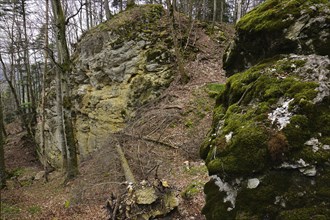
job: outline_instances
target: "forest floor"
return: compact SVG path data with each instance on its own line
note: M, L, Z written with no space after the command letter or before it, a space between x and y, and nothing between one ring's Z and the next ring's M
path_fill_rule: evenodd
M125 190L124 179L119 162L113 147L115 139L120 142L137 181L151 180L156 177L166 181L176 192L180 203L178 208L169 215L158 219L181 220L190 219L201 220L205 219L201 212L204 202L203 186L209 179L206 167L199 157L199 149L212 123L212 112L215 102L214 95L217 91L211 85L225 83L225 77L222 68L222 55L234 32L231 26L220 26L215 28L211 38L205 32L205 27L196 25L186 46L187 50L191 47L197 48L198 52L186 62L185 69L190 78L189 83L184 85L175 80L158 99L138 110L134 119L127 123L127 128L120 132L109 137L109 142L104 144L104 147L88 158L80 162L80 175L74 180L64 184L64 175L59 171L50 172L48 183L39 177L43 169L37 158L32 145L26 141L25 134L16 123L6 126L9 134L5 147L5 162L10 175L7 188L1 191L1 219L49 219L54 220L79 219L108 219L108 214L105 208L106 202L112 193L119 193Z

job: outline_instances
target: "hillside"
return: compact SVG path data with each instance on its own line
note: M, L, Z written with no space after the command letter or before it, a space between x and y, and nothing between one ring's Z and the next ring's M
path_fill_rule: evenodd
M199 148L211 125L213 108L217 94L223 88L220 84L225 83L225 76L222 67L222 55L233 34L231 26L222 25L216 26L213 31L208 24L195 21L191 23L183 15L176 15L182 30L178 38L182 48L185 69L191 80L186 84L181 84L177 72L167 14L158 6L144 6L135 8L117 15L111 20L96 27L84 35L77 47L74 57L75 67L72 84L75 98L76 116L76 135L78 140L80 157L80 175L74 180L63 185L64 178L59 170L51 172L47 184L40 178L42 167L37 161L30 144L24 141L24 134L20 131L12 132L5 147L8 169L12 176L8 184L8 189L2 191L2 214L5 219L105 219L109 215L104 207L112 194L119 195L126 190L125 179L115 148L116 144L120 143L137 181L147 180L152 182L156 177L168 183L179 199L179 207L165 219L202 219L201 210L204 204L203 186L208 179L206 167L199 157ZM54 114L51 104L54 98L53 85L52 81L47 92L49 108L47 112L47 152L52 166L58 167L60 158L55 139Z

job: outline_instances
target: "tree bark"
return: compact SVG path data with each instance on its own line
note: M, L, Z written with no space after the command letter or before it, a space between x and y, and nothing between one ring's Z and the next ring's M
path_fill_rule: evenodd
M53 0L54 11L56 14L57 40L59 47L59 55L60 61L58 66L58 70L59 74L58 78L59 88L62 83L63 93L58 90L59 96L62 94L63 101L61 108L63 112L63 124L66 149L66 159L67 163L66 172L66 179L69 180L77 176L78 172L77 148L74 133L72 109L71 92L69 86L69 73L71 70L71 63L66 38L66 19L62 7L60 0Z
M213 0L213 16L212 25L212 29L213 29L215 24L217 13L217 0Z
M111 14L109 6L109 0L104 0L104 4L106 16L106 19L109 20L111 19Z
M220 23L224 22L223 21L224 7L224 0L220 0Z
M22 0L22 4L23 22L24 42L23 44L24 52L23 54L24 58L24 63L25 69L27 76L27 86L28 102L32 103L28 106L31 108L27 108L31 111L29 111L30 115L29 121L29 125L31 129L32 134L34 134L33 126L37 125L36 124L36 105L34 93L32 83L32 79L30 66L29 55L29 46L27 33L26 20L25 1L27 0Z
M48 54L45 49L44 54L44 70L42 76L42 81L41 102L41 129L40 141L41 155L43 162L44 169L45 173L44 177L46 182L48 181L48 173L47 164L48 166L47 159L46 149L45 142L45 119L46 121L45 114L45 98L46 100L45 87L46 75L48 72ZM45 48L49 47L48 35L49 15L49 0L46 0L46 11L45 15L46 15L45 27L44 31L45 31L44 35L45 37L44 42Z
M6 185L6 174L5 169L4 152L4 136L2 131L4 130L3 117L3 111L2 104L1 91L0 93L0 189L4 188Z

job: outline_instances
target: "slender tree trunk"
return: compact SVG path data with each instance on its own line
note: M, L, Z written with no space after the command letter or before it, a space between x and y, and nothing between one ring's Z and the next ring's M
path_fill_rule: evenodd
M86 0L85 5L86 3L86 20L87 30L91 29L90 28L89 17L89 2L90 1Z
M45 49L44 55L44 70L42 76L42 81L41 102L41 129L40 141L41 155L42 157L45 174L44 178L47 183L48 181L48 171L47 167L48 163L46 150L45 141L45 119L46 121L45 114L45 101L46 97L45 92L45 83L46 75L48 72L48 54ZM45 12L46 17L44 35L45 37L44 42L45 48L49 47L48 35L49 15L49 0L46 0L46 14Z
M66 39L66 21L65 16L63 12L60 0L53 0L53 6L56 12L57 40L59 47L60 60L59 74L62 76L58 79L62 80L63 96L63 113L64 131L66 143L67 163L67 167L66 172L67 176L67 180L74 178L78 173L78 169L77 150L76 141L74 135L74 129L72 121L73 120L71 95L69 87L69 73L71 70L71 64L70 59L69 52ZM61 83L61 81L58 82Z
M220 23L224 22L223 21L224 9L224 0L220 0Z
M4 152L4 138L3 133L2 131L4 130L3 117L3 111L2 104L1 91L0 94L0 189L4 188L6 185L6 174L5 169Z
M109 0L104 0L104 4L106 16L106 19L109 20L111 19L111 14L109 6Z
M180 81L182 84L186 84L189 80L189 76L186 74L183 62L183 58L182 58L178 42L177 36L175 32L175 17L174 13L175 13L174 5L171 5L170 0L166 0L167 2L167 6L169 10L169 15L171 19L171 31L174 45L175 55L177 60L178 70L178 71L180 75ZM175 2L174 0L173 3Z
M217 13L217 0L213 0L213 16L212 25L212 29L213 29L215 24Z
M92 5L92 0L89 0L89 4L87 5L89 9L89 19L90 21L89 20L90 28L92 28L94 26L93 21Z
M24 127L28 133L29 139L30 137L33 142L34 140L33 134L32 134L28 123L24 114L24 112L20 104L20 102L18 98L18 96L14 87L14 86L8 76L6 67L2 58L1 52L0 54L0 61L2 65L3 69L3 74L8 84L12 94L14 97L15 103L17 107L17 109L18 115L19 115Z
M237 0L237 4L236 17L236 23L239 21L242 15L242 6L243 0Z
M192 21L192 17L193 7L193 2L194 1L190 0L188 2L189 6L188 4L188 11L190 23Z
M204 20L205 22L207 13L206 10L206 0L203 0L203 2L202 9L203 7L202 12L202 20Z
M119 1L120 12L124 11L123 10L123 2L124 1L120 0Z
M31 69L30 69L29 52L28 40L26 22L25 1L27 0L22 0L22 5L23 21L24 41L24 63L25 69L27 76L27 88L28 100L31 104L31 107L29 108L31 115L29 119L32 134L34 134L33 126L37 125L36 124L36 104L33 89L32 82Z

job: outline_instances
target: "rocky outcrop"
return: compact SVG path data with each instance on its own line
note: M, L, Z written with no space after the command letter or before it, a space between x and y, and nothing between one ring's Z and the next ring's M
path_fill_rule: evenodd
M160 95L161 91L169 85L173 78L173 66L172 41L169 35L168 26L164 10L161 5L145 5L147 6L136 7L117 15L109 21L103 23L86 33L76 47L76 52L73 56L74 67L71 80L74 102L76 135L79 149L80 159L85 157L95 150L106 144L109 133L117 132L123 128L125 122L131 118L137 108ZM57 146L56 113L54 108L47 108L46 135L46 147L48 155L52 164L61 165L61 153ZM47 96L49 106L54 106L55 98L55 90L50 89Z
M205 187L206 203L203 212L208 219L326 219L330 214L329 186L330 174L330 59L322 48L329 47L328 29L324 29L320 22L315 22L325 14L329 17L330 7L317 1L308 1L297 7L289 26L282 27L287 29L285 34L278 34L277 29L270 24L263 26L250 17L255 16L262 18L267 14L272 14L274 10L281 9L283 12L280 17L270 17L274 22L283 21L282 15L297 1L271 1L266 2L242 19L238 25L238 32L234 47L229 50L230 57L226 66L231 76L226 83L226 88L217 99L212 128L200 151L202 157L206 162L211 178ZM263 34L255 35L254 43L240 34L244 31L248 34L264 33L267 27L268 41ZM293 41L287 42L289 32L298 39L294 47L283 50L285 46L290 46ZM247 53L247 48L259 42L266 42L263 47ZM307 17L303 28L297 28L298 32L290 32L301 20L301 16ZM311 36L327 36L318 41ZM242 65L233 63L234 59L241 59ZM283 46L276 46L275 42L282 42ZM329 25L328 21L322 25ZM308 6L306 10L302 5ZM241 73L235 72L242 69ZM314 22L312 26L307 25Z
M307 1L301 0L296 1L278 0L269 0L253 10L241 19L238 23L236 27L237 34L235 40L231 43L230 48L224 57L224 68L227 72L227 75L230 76L237 72L241 71L254 65L266 58L270 58L278 54L287 54L291 53L300 54L317 54L330 56L330 17L329 2L326 0L312 0Z

